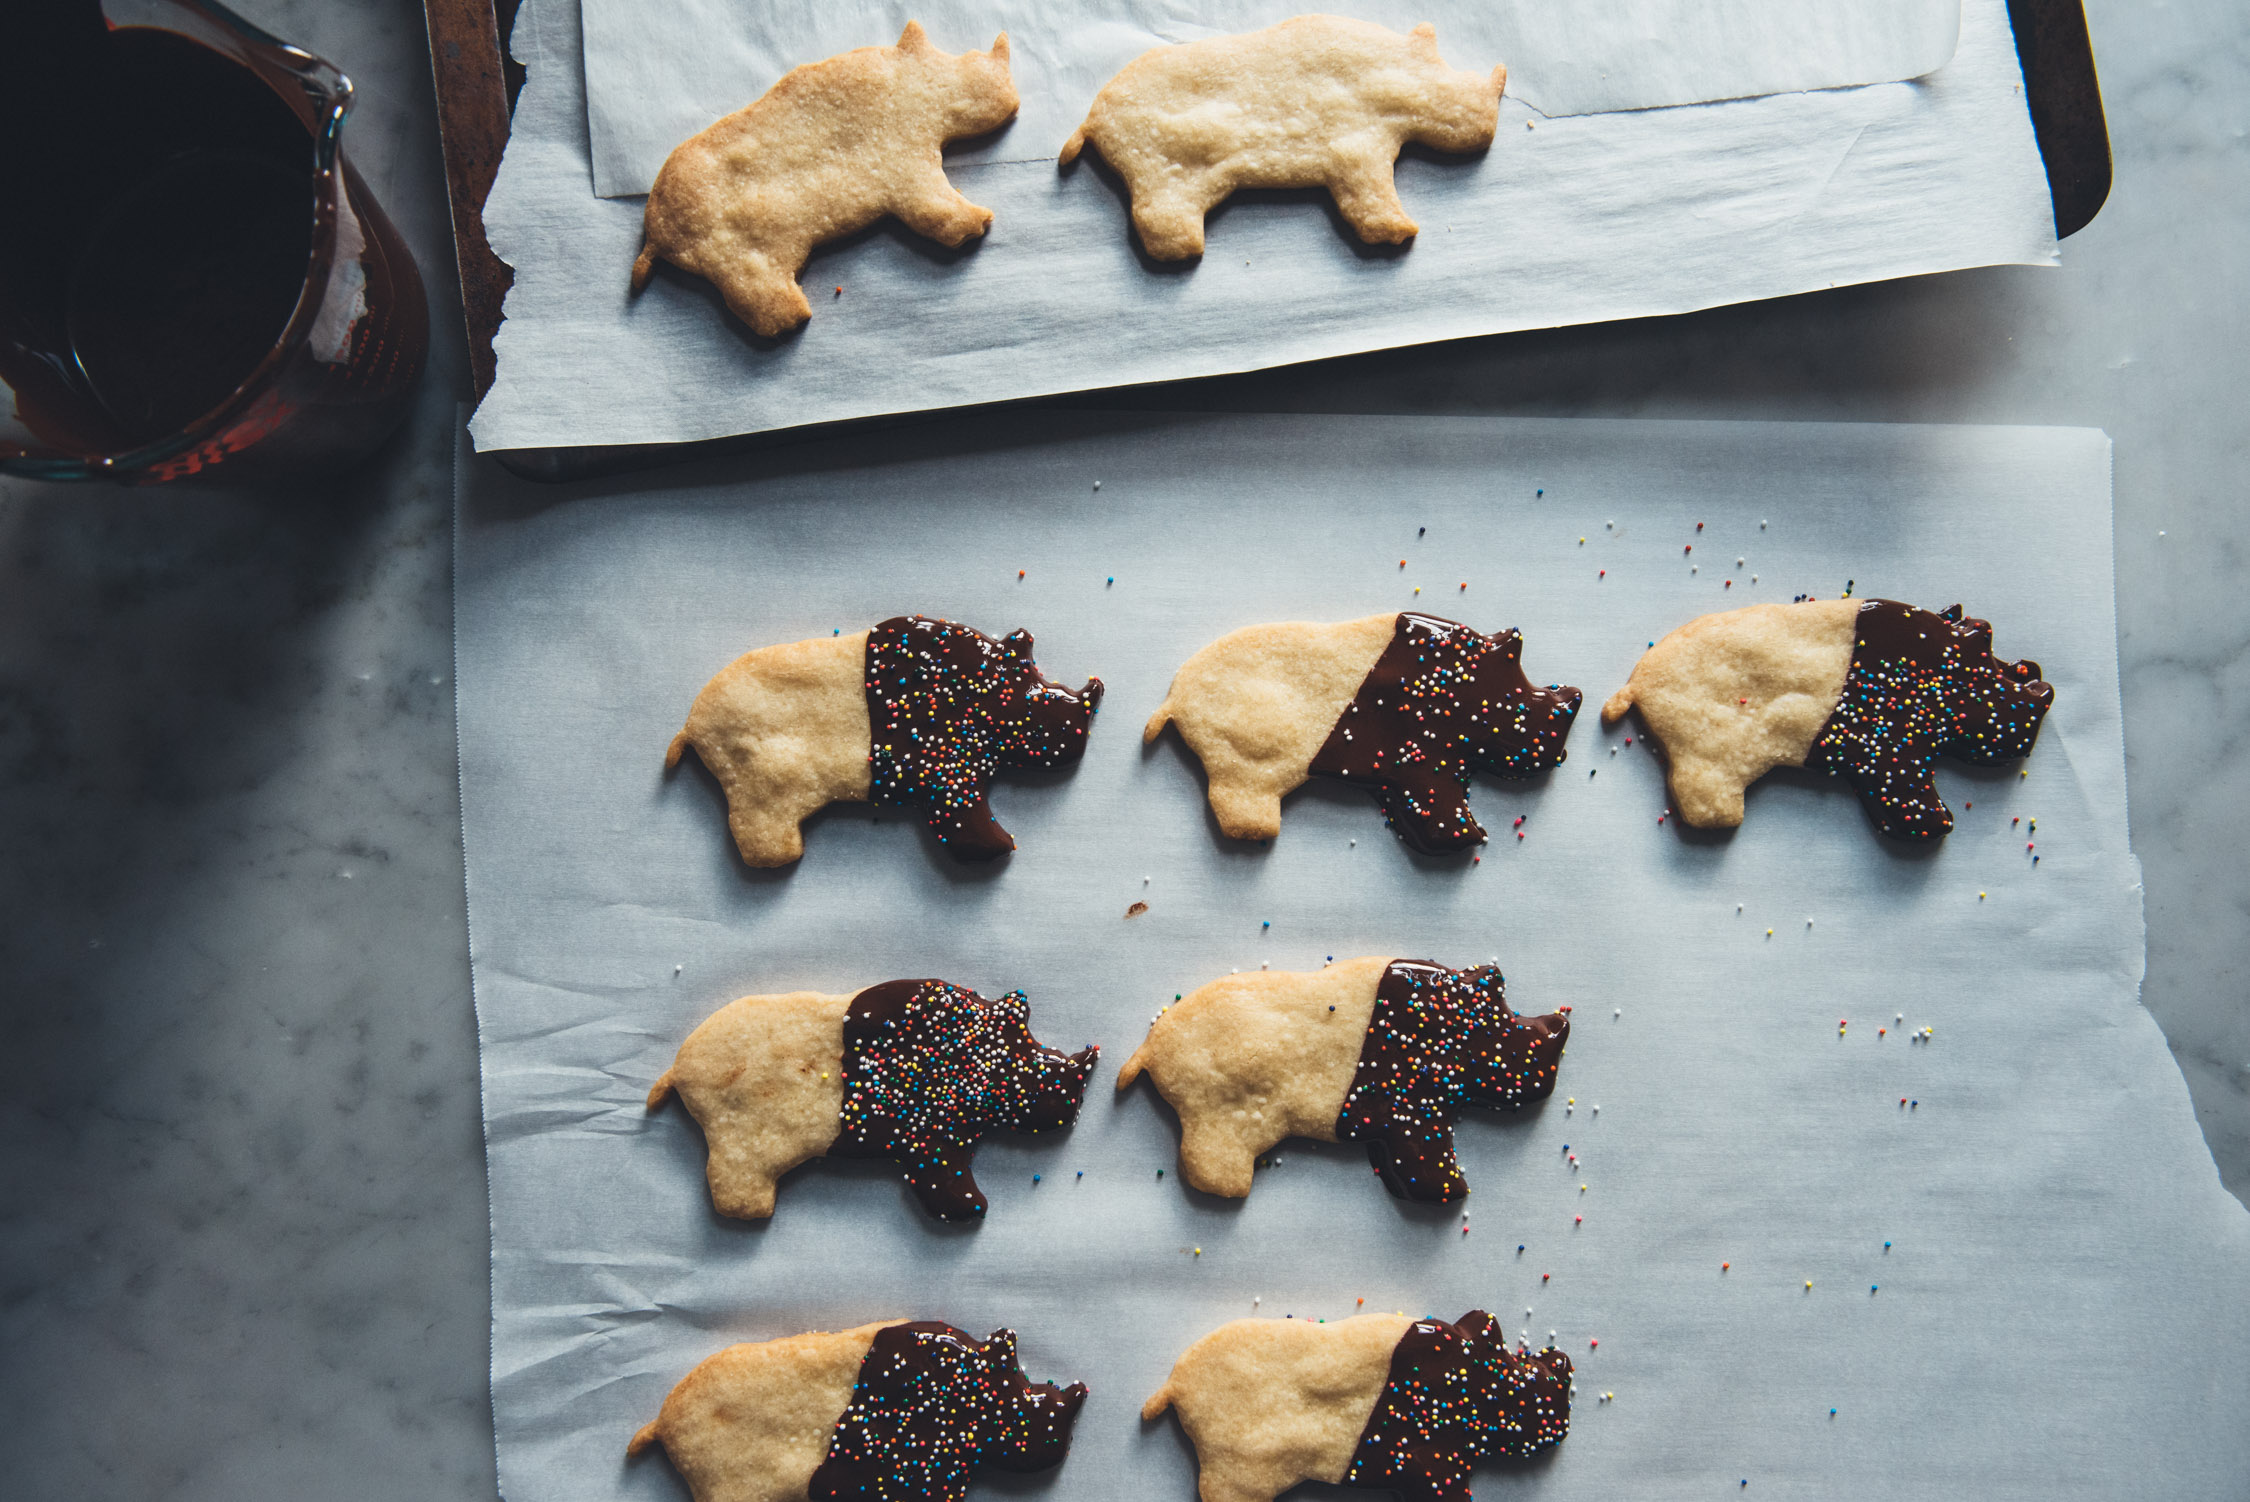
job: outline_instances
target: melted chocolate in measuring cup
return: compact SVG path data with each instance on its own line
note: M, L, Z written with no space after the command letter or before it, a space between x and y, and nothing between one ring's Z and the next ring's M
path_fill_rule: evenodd
M114 199L92 230L73 267L65 294L67 335L84 381L106 412L133 440L153 438L177 430L220 403L251 373L284 332L299 296L309 253L311 214L304 164L286 165L256 151L193 150L172 158Z
M105 28L98 7L64 2L9 19L0 42L0 120L11 160L0 168L0 194L9 222L0 238L0 374L15 391L17 419L39 439L64 448L117 448L165 436L219 404L248 377L285 329L307 276L314 216L313 147L306 127L268 85L244 67L187 37L150 27Z
M258 440L288 415L318 408L332 447L344 442L339 421L388 432L390 388L410 384L426 342L418 281L395 247L378 208L361 200L343 256L367 255L368 279L353 322L350 352L285 355L275 374L259 375L287 332L314 269L316 225L355 177L320 177L311 128L274 82L235 57L163 26L193 19L152 8L156 24L109 27L97 0L44 0L0 9L0 456L112 456L174 438L219 409L254 377L287 385L263 392L272 419L253 433L227 430L222 448L166 463L188 473ZM296 369L306 358L317 363L310 383Z

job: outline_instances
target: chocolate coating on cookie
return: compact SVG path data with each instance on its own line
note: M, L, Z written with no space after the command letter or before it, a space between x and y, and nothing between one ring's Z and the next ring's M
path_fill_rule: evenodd
M942 1221L974 1220L986 1214L987 1202L972 1176L976 1144L989 1129L1040 1132L1074 1123L1099 1049L1092 1045L1071 1056L1039 1044L1028 1027L1028 1004L1020 990L992 1000L938 979L891 981L855 995L844 1019L840 1132L829 1155L891 1161L925 1210Z
M1395 1491L1410 1502L1469 1502L1468 1476L1479 1460L1524 1457L1561 1441L1568 1431L1571 1364L1564 1354L1551 1348L1535 1354L1510 1349L1496 1321L1482 1310L1472 1310L1455 1323L1422 1318L1408 1328L1394 1349L1385 1386L1366 1424L1343 1485Z
M1527 777L1565 760L1563 743L1583 699L1578 688L1555 685L1535 689L1521 671L1521 633L1511 629L1490 637L1454 621L1402 611L1391 640L1312 761L1309 771L1365 785L1373 792L1393 829L1414 848L1430 853L1462 851L1486 838L1467 805L1468 782L1475 771L1503 777Z
M1888 836L1918 840L1939 839L1953 828L1953 816L1938 794L1931 766L1940 754L1987 766L2028 755L2054 695L2035 661L2002 661L1993 655L1990 623L1964 616L1960 604L1938 614L1890 600L1869 600L1857 612L1852 659L1840 700L1810 748L1805 766L1840 777L1855 789L1877 827Z
M990 859L1013 849L1016 842L994 819L986 802L991 780L1002 769L1046 770L1073 766L1083 755L1088 731L1104 690L1098 677L1076 692L1045 679L1032 659L1033 638L1021 629L998 641L954 622L921 616L892 617L873 628L867 640L865 686L870 723L870 798L875 802L921 811L940 844L961 861Z
M882 1328L868 1349L849 1406L835 1427L826 1456L806 1486L811 1502L960 1502L975 1468L988 1463L1017 1473L1041 1470L1062 1460L1088 1389L1031 1383L1018 1364L1015 1333L1003 1328L981 1343L951 1325L911 1321Z
M1398 960L1384 971L1353 1079L1336 1121L1336 1140L1366 1142L1373 1167L1393 1195L1423 1202L1451 1202L1469 1191L1453 1150L1452 1127L1462 1108L1511 1106L1550 1095L1570 1028L1566 1009L1547 1016L1519 1017L1506 1004L1503 978L1496 965L1456 971L1426 961Z

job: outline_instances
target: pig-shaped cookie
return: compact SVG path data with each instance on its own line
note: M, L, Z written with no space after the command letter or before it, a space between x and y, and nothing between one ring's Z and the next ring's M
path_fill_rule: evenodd
M2054 695L2036 662L1996 659L1989 622L1965 617L1959 604L1937 614L1893 601L1843 599L1753 606L1698 618L1657 641L1602 710L1607 723L1636 708L1667 760L1669 785L1680 817L1695 827L1734 827L1743 821L1745 787L1775 767L1801 766L1840 777L1853 788L1881 833L1904 839L1930 841L1949 833L1954 819L1937 792L1931 765L1941 754L1984 766L2028 756Z
M761 336L774 337L806 323L811 309L796 279L813 248L893 215L914 231L951 248L985 232L994 216L954 190L944 174L940 149L947 140L993 131L1014 117L1018 107L1004 32L986 53L947 54L935 48L918 22L908 21L896 46L859 48L791 71L758 100L685 141L668 156L645 203L643 246L632 268L631 287L643 290L659 257L716 284L730 309Z
M1285 623L1245 627L1211 643L1185 662L1143 733L1149 743L1172 723L1205 767L1210 807L1224 833L1237 839L1270 839L1279 833L1282 797L1316 774L1364 785L1374 794L1393 830L1415 849L1430 853L1463 852L1486 838L1466 803L1471 773L1525 778L1565 760L1564 742L1583 698L1577 687L1531 685L1521 669L1522 636L1512 629L1490 637L1458 623L1410 611L1333 624Z
M1035 1133L1073 1124L1099 1050L1092 1045L1071 1056L1039 1044L1028 1029L1028 1003L1020 990L992 1000L941 980L890 981L847 996L808 992L740 997L693 1030L647 1097L654 1111L676 1090L706 1136L709 1185L715 1209L732 1217L760 1220L773 1214L777 1178L812 1157L879 1159L893 1163L923 1208L941 1221L976 1220L988 1206L971 1173L975 1146L990 1129Z
M1400 149L1408 140L1448 152L1482 151L1492 143L1507 69L1496 66L1489 75L1450 69L1440 60L1433 28L1422 24L1405 37L1365 21L1317 15L1297 17L1261 31L1156 48L1132 61L1100 90L1084 122L1061 149L1060 164L1067 169L1090 142L1128 184L1134 226L1147 253L1158 260L1186 259L1204 252L1206 213L1238 188L1327 188L1350 227L1367 243L1401 243L1418 232L1397 196L1392 173Z
M700 1363L670 1391L656 1419L633 1435L629 1456L660 1444L699 1502L961 1502L975 1469L988 1464L1013 1473L1043 1470L1062 1461L1088 1389L1031 1383L1020 1369L1014 1332L1003 1328L982 1343L947 1323L892 1320L838 1332L818 1332L728 1347Z
M1266 1502L1306 1480L1395 1493L1409 1502L1470 1502L1469 1474L1482 1459L1522 1459L1562 1441L1568 1431L1572 1365L1560 1350L1512 1351L1495 1319L1473 1309L1457 1321L1368 1313L1328 1324L1292 1319L1242 1319L1220 1327L1183 1352L1164 1385L1142 1408L1144 1422L1172 1409L1197 1450L1201 1502Z
M1097 677L1075 692L1045 679L1033 659L1033 638L1021 629L998 641L951 621L912 615L886 620L871 630L757 649L739 658L704 685L666 756L669 770L690 746L726 790L731 831L744 862L760 868L789 864L803 855L802 821L832 801L869 801L922 813L941 846L962 862L991 859L1014 849L1014 841L993 818L986 798L992 777L1002 769L1049 770L1077 764L1104 689Z
M1117 1078L1122 1091L1145 1071L1181 1121L1180 1170L1190 1187L1237 1199L1250 1193L1256 1158L1289 1136L1365 1144L1373 1167L1393 1196L1427 1202L1452 1202L1469 1192L1453 1150L1452 1125L1464 1107L1513 1107L1551 1094L1569 1030L1568 1007L1546 1016L1519 1017L1509 1009L1496 965L1457 971L1424 961L1362 956L1307 973L1263 971L1230 975L1200 988L1163 1010Z

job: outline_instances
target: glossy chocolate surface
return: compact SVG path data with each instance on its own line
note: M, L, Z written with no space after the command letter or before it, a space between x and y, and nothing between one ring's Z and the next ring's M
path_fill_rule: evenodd
M1362 784L1374 794L1393 830L1418 851L1444 853L1468 849L1486 838L1466 803L1472 773L1521 778L1549 769L1565 760L1564 741L1582 701L1580 689L1564 686L1532 687L1521 669L1521 633L1511 629L1490 637L1459 623L1413 612L1399 614L1393 637L1309 766L1311 772Z
M1028 1003L1020 990L992 1000L937 979L889 981L856 994L847 1011L844 1029L842 1128L828 1155L891 1161L926 1212L941 1220L975 1220L986 1214L987 1203L972 1175L975 1144L991 1129L1038 1133L1074 1123L1099 1047L1068 1055L1039 1044L1028 1029Z
M1455 971L1426 961L1399 960L1385 970L1352 1082L1336 1122L1337 1140L1366 1142L1375 1170L1393 1195L1425 1202L1452 1202L1468 1192L1453 1149L1452 1125L1463 1108L1512 1106L1551 1094L1570 1027L1566 1009L1546 1016L1518 1017L1506 1004L1502 975L1496 965Z
M1571 1365L1566 1355L1552 1348L1536 1353L1510 1349L1496 1321L1482 1310L1472 1310L1455 1323L1423 1318L1410 1326L1394 1349L1386 1382L1367 1423L1343 1481L1346 1486L1394 1490L1409 1502L1469 1502L1468 1476L1478 1461L1500 1458L1522 1459L1561 1441L1568 1431Z
M1953 828L1953 816L1938 794L1931 766L1940 754L1983 766L2027 756L2054 696L2035 662L1996 659L1989 622L1965 617L1959 604L1937 614L1894 601L1868 600L1857 613L1854 651L1840 702L1810 748L1805 766L1841 777L1854 788L1879 830L1894 837L1915 840L1939 839Z
M954 622L919 616L891 617L870 630L866 652L865 689L870 719L871 800L921 812L941 845L961 861L990 859L1014 849L1014 839L993 819L987 800L991 780L1001 769L1044 770L1073 766L1081 757L1104 687L1097 677L1075 692L1045 679L1034 662L1032 636L1021 629L998 641Z
M1018 1472L1044 1469L1062 1460L1087 1389L1082 1385L1032 1384L1019 1368L1014 1332L1003 1328L981 1343L951 1325L936 1322L909 1322L880 1329L864 1358L850 1404L835 1426L827 1455L807 1485L811 1502L960 1502L976 1467L987 1464Z

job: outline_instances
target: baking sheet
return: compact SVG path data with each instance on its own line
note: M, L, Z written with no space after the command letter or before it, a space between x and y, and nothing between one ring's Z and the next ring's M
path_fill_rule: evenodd
M1135 1417L1186 1343L1233 1317L1488 1310L1579 1363L1573 1432L1548 1462L1479 1472L1479 1496L1768 1496L1859 1498L2239 1498L2250 1455L2239 1399L2250 1386L2250 1217L2222 1190L2159 1030L2139 1006L2141 899L2128 839L2112 603L2107 439L2087 430L1366 418L1055 415L927 426L643 481L529 486L462 451L456 629L467 874L493 1212L494 1398L501 1482L511 1502L685 1498L661 1456L626 1462L624 1443L693 1363L724 1344L904 1314L1020 1331L1027 1369L1093 1387L1062 1470L989 1492L1138 1502L1194 1496L1192 1463L1175 1427ZM1114 1073L1161 1002L1232 967L1307 968L1362 952L1503 963L1517 1007L1576 1009L1557 1097L1525 1113L1472 1114L1457 1131L1473 1219L1392 1202L1352 1150L1291 1143L1240 1205L1182 1192L1172 1119L1144 1086L1116 1097ZM1940 765L1959 828L1934 852L1886 847L1842 788L1800 776L1761 783L1732 838L1661 827L1662 777L1635 730L1593 718L1649 639L1702 611L1845 588L1986 615L2003 654L2036 656L2058 693L2025 777ZM1080 1124L1061 1138L994 1138L977 1159L992 1214L972 1231L936 1228L874 1167L810 1165L785 1181L770 1224L715 1216L693 1123L641 1100L693 1024L736 995L922 975L1027 993L1041 1038L1105 1048ZM1042 668L1110 691L1078 771L1001 785L994 806L1022 847L999 867L958 868L899 816L837 809L817 821L798 869L752 873L733 856L716 787L692 766L667 779L661 754L705 677L749 646L849 630L912 609L1035 634ZM1137 732L1185 655L1238 625L1417 606L1525 631L1527 671L1588 691L1566 764L1540 783L1479 782L1471 803L1495 837L1476 865L1410 857L1356 791L1305 789L1268 849L1218 839L1195 764L1170 737L1144 751Z
M804 274L815 312L802 332L776 342L753 339L704 283L665 271L636 299L627 276L641 242L641 203L593 196L579 0L526 0L512 42L530 72L484 221L496 252L516 269L495 347L499 375L471 425L479 449L691 441L838 420L1224 372L1475 334L1649 315L1975 265L2054 260L2052 211L2003 0L1964 0L1953 60L1921 81L1543 121L1521 100L1504 97L1495 147L1473 160L1408 154L1396 170L1403 199L1423 231L1406 250L1360 246L1320 194L1248 195L1213 213L1208 254L1184 269L1143 263L1130 236L1121 187L1097 164L1058 174L1051 140L1018 125L999 140L1008 158L951 167L957 187L998 216L981 244L948 253L889 224L817 253ZM1472 54L1445 42L1457 66Z
M1028 0L919 3L904 9L891 0L776 0L752 7L731 0L582 0L588 121L596 192L602 196L645 194L674 145L754 99L790 68L852 48L892 42L908 15L920 19L948 52L987 46L998 30L1009 34L1022 110L1012 129L960 153L960 161L1052 157L1105 81L1150 47L1265 27L1301 12L1269 0L1084 0L1067 8ZM1547 116L1664 106L1922 77L1947 62L1957 42L1960 0L1485 0L1481 3L1367 0L1348 13L1401 32L1431 22L1450 65L1481 72L1506 62L1511 93Z

